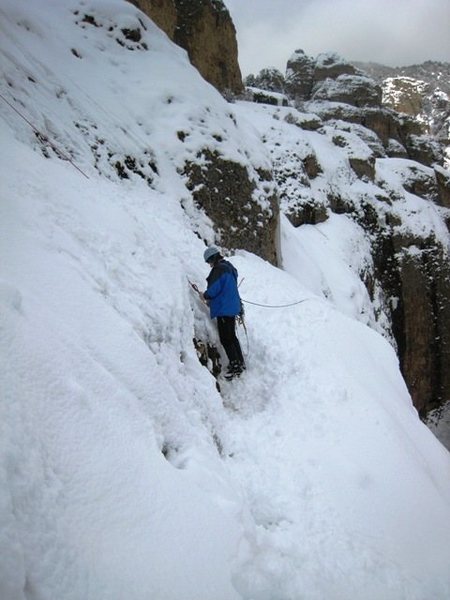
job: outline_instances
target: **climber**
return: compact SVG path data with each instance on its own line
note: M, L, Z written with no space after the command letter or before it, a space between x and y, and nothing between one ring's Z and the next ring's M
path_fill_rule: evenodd
M235 267L221 256L220 252L216 247L212 246L205 249L204 259L212 269L207 279L207 290L202 294L210 309L210 315L212 319L217 318L218 329L220 341L230 361L224 378L230 380L241 375L244 369L246 368L239 341L236 335L235 325L236 317L241 314L242 306L237 283L238 273Z

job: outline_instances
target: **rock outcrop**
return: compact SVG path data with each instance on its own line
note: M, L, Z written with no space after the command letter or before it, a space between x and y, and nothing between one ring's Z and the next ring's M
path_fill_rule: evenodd
M423 110L423 104L424 96L429 90L430 85L410 77L389 77L383 83L383 103L393 109L399 112L405 113L414 117L419 116Z
M438 199L438 203L442 206L450 209L450 173L439 166L435 166L434 171L436 179Z
M174 37L174 41L187 50L192 63L197 68L204 78L221 91L241 92L243 88L241 75L238 63L238 54L236 32L230 14L221 0L175 0L178 18Z
M313 59L305 54L304 50L297 49L288 61L286 70L285 87L286 92L292 97L302 101L310 98L312 89L314 84L314 75L315 63Z
M274 92L259 88L255 88L248 86L246 89L245 93L242 97L250 101L263 104L269 104L277 106L288 106L289 104L287 97L283 94L278 92Z
M278 201L270 172L260 170L252 177L244 166L221 157L218 152L213 152L205 148L196 161L187 163L183 172L187 179L187 187L192 193L194 200L205 212L215 225L218 237L217 242L230 249L239 248L245 249L258 255L276 265L278 261L277 252L277 241L279 214Z
M230 93L237 94L243 91L242 79L238 61L238 54L236 36L236 32L229 12L221 0L131 0L134 4L151 17L158 26L165 31L172 40L187 51L191 62L206 80L223 93Z
M450 391L450 378L447 365L450 348L450 267L448 259L448 248L434 234L422 235L410 229L399 215L395 205L399 199L398 192L390 190L387 198L382 198L378 208L376 200L368 204L356 205L349 196L330 199L333 212L350 216L365 230L371 242L374 269L369 283L365 282L372 299L377 288L382 289L385 300L383 309L389 317L402 372L416 408L423 417L431 410L439 406L448 399ZM401 174L405 191L433 202L438 201L437 182L432 170L409 161L412 166ZM389 185L381 181L378 175L378 184L388 189Z
M177 11L175 5L174 0L128 0L135 5L152 19L159 28L161 29L173 40L174 35L177 24Z
M334 53L327 53L321 54L315 59L307 56L303 50L296 50L288 61L286 71L286 92L297 101L302 101L314 99L346 103L355 106L381 106L381 88L376 83L338 55Z
M432 165L442 163L444 156L444 150L441 144L437 142L434 138L428 135L416 135L412 134L405 139L405 146L410 158L425 165L431 166Z
M356 75L361 73L351 64L335 52L328 52L326 53L322 53L318 55L314 62L314 79L316 82L325 80L326 79L336 79L342 75Z
M344 103L357 107L376 106L380 106L381 102L381 90L370 78L360 75L341 74L334 79L327 78L317 83L312 90L312 100L325 100Z
M450 294L450 269L447 256L436 240L411 239L405 240L397 236L394 239L394 250L397 250L399 290L399 305L393 315L401 367L415 406L423 417L430 410L439 406L447 399L450 388L450 379L448 367L448 356L450 349L450 307L448 301Z

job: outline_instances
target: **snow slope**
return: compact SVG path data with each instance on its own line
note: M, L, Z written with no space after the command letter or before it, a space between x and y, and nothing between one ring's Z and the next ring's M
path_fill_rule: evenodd
M0 435L0 597L5 600L148 600L282 600L306 598L445 599L450 595L450 456L418 418L400 375L394 350L381 336L322 297L318 289L242 250L232 260L243 278L242 297L264 305L306 301L288 309L270 310L248 303L248 369L244 377L217 390L215 380L197 359L193 337L217 343L216 331L185 277L201 284L208 271L201 260L205 239L212 239L212 225L193 204L178 170L202 145L217 148L216 132L222 134L221 152L252 170L271 162L256 130L199 77L184 55L137 9L119 0L48 0L31 5L23 0L3 0L1 11L2 97L0 101L1 152L0 233L0 353L2 380ZM295 229L282 220L283 256L315 251L315 239L298 241ZM5 100L12 104L86 174L87 178L42 141ZM142 41L133 43L120 30L141 28ZM185 142L178 140L178 130L188 133Z

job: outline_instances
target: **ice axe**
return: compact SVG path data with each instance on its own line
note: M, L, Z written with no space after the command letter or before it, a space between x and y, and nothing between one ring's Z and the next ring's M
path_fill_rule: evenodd
M195 283L191 282L188 277L188 282L191 287L199 296L199 297L204 304L207 305L207 302L204 297L203 294Z

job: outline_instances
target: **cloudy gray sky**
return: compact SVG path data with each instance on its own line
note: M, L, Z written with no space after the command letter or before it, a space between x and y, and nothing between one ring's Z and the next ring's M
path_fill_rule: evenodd
M237 32L239 48L239 61L243 75L257 72L264 67L274 66L284 72L287 61L295 49L300 48L312 56L328 51L334 51L349 59L380 62L391 66L402 66L432 60L450 61L450 0L223 0L232 16Z

